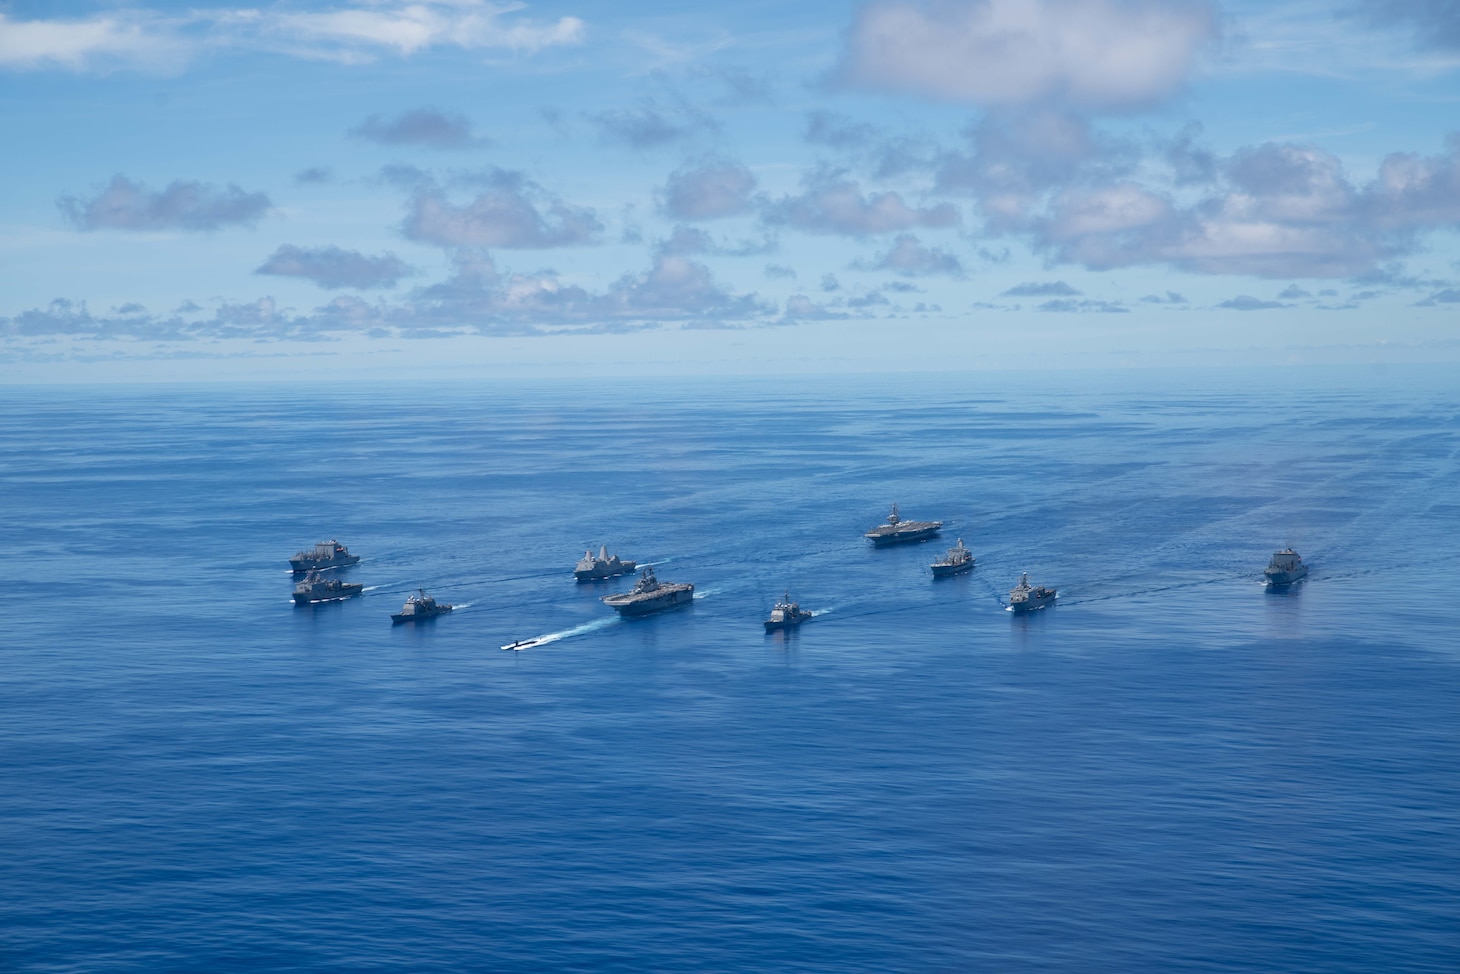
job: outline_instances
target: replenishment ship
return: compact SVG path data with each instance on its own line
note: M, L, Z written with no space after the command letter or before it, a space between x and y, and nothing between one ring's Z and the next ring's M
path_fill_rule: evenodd
M1041 586L1030 587L1026 573L1022 573L1018 585L1010 591L1009 610L1018 613L1034 611L1054 603L1057 596L1057 590Z
M293 600L298 606L346 599L363 592L364 584L344 582L336 578L324 578L318 570L312 570L294 587Z
M417 593L412 593L406 601L400 613L392 614L392 623L396 624L428 620L450 612L455 608L452 604L440 603L420 588Z
M895 502L886 523L875 527L864 535L878 547L894 544L923 541L936 535L942 527L942 521L906 521L901 518Z
M798 603L791 601L788 590L780 601L775 604L768 619L763 623L767 632L794 628L813 615L811 611L801 609Z
M1308 567L1303 563L1300 555L1290 547L1274 553L1264 573L1267 584L1274 587L1289 585L1306 577L1308 573Z
M298 552L290 561L291 569L298 574L312 570L334 568L354 565L360 560L359 556L350 554L348 547L334 540L316 544L313 549Z
M604 544L596 558L589 549L577 564L574 572L576 580L580 582L604 579L634 572L638 564L631 560L622 560L616 555L609 555Z
M606 596L601 600L619 612L621 616L637 616L661 611L690 603L693 597L694 585L689 583L658 582L651 566L645 568L630 592Z
M960 538L955 546L949 549L942 559L935 562L930 566L934 577L946 577L971 570L975 564L975 559L970 550L966 548Z

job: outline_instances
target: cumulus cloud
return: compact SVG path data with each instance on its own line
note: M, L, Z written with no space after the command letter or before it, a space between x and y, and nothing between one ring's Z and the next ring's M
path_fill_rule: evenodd
M1446 304L1460 304L1460 289L1446 288L1432 294L1414 305L1418 307L1434 307Z
M487 0L366 0L321 11L296 11L282 6L194 9L175 15L146 10L122 10L81 18L20 20L0 13L0 68L33 69L105 70L122 66L153 72L176 70L204 51L232 48L267 51L306 58L362 62L386 53L406 57L438 48L510 51L528 55L546 48L582 43L586 24L573 16L546 23L514 15L521 7Z
M1037 310L1043 312L1070 313L1129 313L1129 308L1119 302L1091 299L1058 298L1043 302L1037 306Z
M369 302L357 296L343 296L303 313L280 307L271 296L252 302L221 304L209 314L195 306L166 317L139 313L92 315L85 304L59 300L0 322L0 334L23 339L67 337L82 339L161 341L203 341L221 339L264 341L326 340L346 334L372 336L437 337L461 334L502 335L539 335L565 332L615 332L668 324L687 325L768 319L776 309L755 294L739 293L720 285L705 266L682 257L658 256L647 271L625 275L599 294L562 281L551 269L525 273L503 272L486 253L468 248L455 252L453 273L443 281L415 289L399 302Z
M542 249L595 243L604 228L591 208L568 205L519 173L503 170L489 170L471 181L485 187L472 201L458 206L431 180L420 181L401 230L411 240L451 247L484 247Z
M305 278L324 288L330 289L347 288L365 289L393 287L404 276L411 272L411 268L393 254L388 253L374 257L333 246L310 248L282 245L254 272L259 274Z
M1314 297L1311 293L1295 284L1291 284L1278 294L1277 297L1282 300L1294 300Z
M788 196L767 205L763 215L768 223L786 225L804 232L861 236L903 231L919 228L939 229L960 225L961 218L956 208L946 203L925 207L909 206L898 192L886 192L865 196L857 182L838 178L814 180L803 194Z
M964 267L957 257L939 248L924 246L913 234L899 234L889 250L871 262L860 262L855 266L864 270L884 270L908 277L934 275L964 276Z
M1358 277L1386 272L1395 258L1415 251L1424 231L1460 226L1460 139L1452 139L1447 154L1431 157L1396 152L1382 161L1376 178L1363 185L1350 180L1336 157L1313 146L1273 143L1243 148L1221 160L1215 180L1200 199L1185 201L1167 189L1124 178L1072 175L1066 184L1023 200L1006 221L990 220L991 230L1028 234L1036 247L1059 260L1101 270L1140 264L1164 263L1190 271L1275 278ZM979 200L987 214L989 201Z
M1003 292L1000 296L1009 297L1061 297L1080 296L1082 292L1062 281L1052 282L1030 282L1017 285Z
M328 167L316 167L307 168L296 173L295 182L303 185L331 183L334 179L334 171Z
M772 238L728 242L716 239L704 231L696 228L681 225L675 227L669 238L661 242L655 250L660 254L678 256L710 255L719 256L753 256L775 251L777 242Z
M795 279L798 273L792 268L786 265L768 264L764 269L764 275L769 279Z
M1192 75L1203 52L1219 40L1218 19L1212 6L1200 0L938 0L875 0L861 7L849 32L838 76L843 83L864 88L891 90L992 107L1054 102L1099 110L1128 110L1152 105L1171 95Z
M603 141L621 143L636 149L646 149L686 140L700 133L717 131L719 127L715 120L702 112L685 105L667 106L652 101L635 108L588 114L587 118L598 130Z
M797 294L787 298L783 319L787 323L802 321L827 320L843 320L849 318L848 314L830 309L826 306L815 302L805 295Z
M439 149L461 149L490 144L488 139L473 135L471 123L463 115L443 113L429 108L419 108L404 112L392 118L373 115L349 131L351 136L385 145L416 145Z
M1282 302L1265 300L1243 294L1219 303L1217 307L1226 309L1242 311L1254 311L1278 309L1289 307Z
M1179 293L1172 291L1168 291L1163 295L1158 295L1154 294L1144 296L1140 299L1142 303L1155 304L1182 305L1189 303L1187 298Z
M705 220L736 215L750 211L756 184L755 177L747 167L731 161L716 160L680 169L670 175L662 195L662 208L672 217L683 220Z
M247 192L232 184L222 187L191 181L176 181L156 192L119 174L89 198L67 195L57 201L65 219L78 229L85 231L108 229L138 231L211 231L230 225L253 225L272 208L268 196L261 192Z

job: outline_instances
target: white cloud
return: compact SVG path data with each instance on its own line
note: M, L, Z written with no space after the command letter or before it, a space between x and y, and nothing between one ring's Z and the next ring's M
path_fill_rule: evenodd
M205 49L233 48L270 51L304 57L364 61L385 53L406 57L436 48L453 47L466 50L505 50L528 55L550 47L581 44L587 30L583 20L568 15L546 23L515 16L525 5L484 0L368 0L320 11L293 12L275 7L189 10L185 15L169 15L149 10L109 13L88 18L18 20L0 13L0 66L15 69L61 68L82 71L126 65L145 70L171 71Z
M925 207L909 206L898 192L886 192L865 196L856 182L838 179L824 180L816 179L806 192L798 196L788 196L767 206L764 216L768 223L787 225L806 232L860 236L910 230L917 228L945 228L960 225L961 218L956 208L946 203Z
M887 89L988 106L1008 106L1053 101L1099 110L1127 110L1148 106L1172 95L1192 74L1203 51L1219 39L1214 9L1200 0L933 0L874 0L860 10L849 33L840 73L843 82L865 88Z

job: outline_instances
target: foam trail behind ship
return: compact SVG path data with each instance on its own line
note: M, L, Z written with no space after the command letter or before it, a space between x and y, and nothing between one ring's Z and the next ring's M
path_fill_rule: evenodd
M502 650L520 651L539 647L550 643L599 630L618 623L620 618L616 616L609 616L565 630L546 634L515 642L501 647Z

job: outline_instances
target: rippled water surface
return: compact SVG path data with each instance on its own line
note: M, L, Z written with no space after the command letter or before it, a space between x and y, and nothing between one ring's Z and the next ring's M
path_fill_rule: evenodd
M0 647L0 969L35 972L583 970L950 971L1457 971L1460 956L1460 375L1444 371L1274 372L450 386L16 389L0 392L0 538L8 623ZM574 584L572 562L599 543L698 588L691 608L621 622L598 599L631 583ZM345 577L367 585L359 599L305 609L290 604L289 554L336 535L364 558ZM861 537L896 500L906 516L947 522L937 542L874 551ZM1312 564L1311 579L1281 594L1260 585L1268 555L1290 543ZM1061 592L1057 608L1023 618L1000 604L1021 571ZM461 608L426 625L391 627L389 616L418 585ZM820 615L796 633L765 636L760 622L785 588ZM972 574L934 582L927 565L960 535L978 558ZM555 637L522 653L498 647L540 635Z

